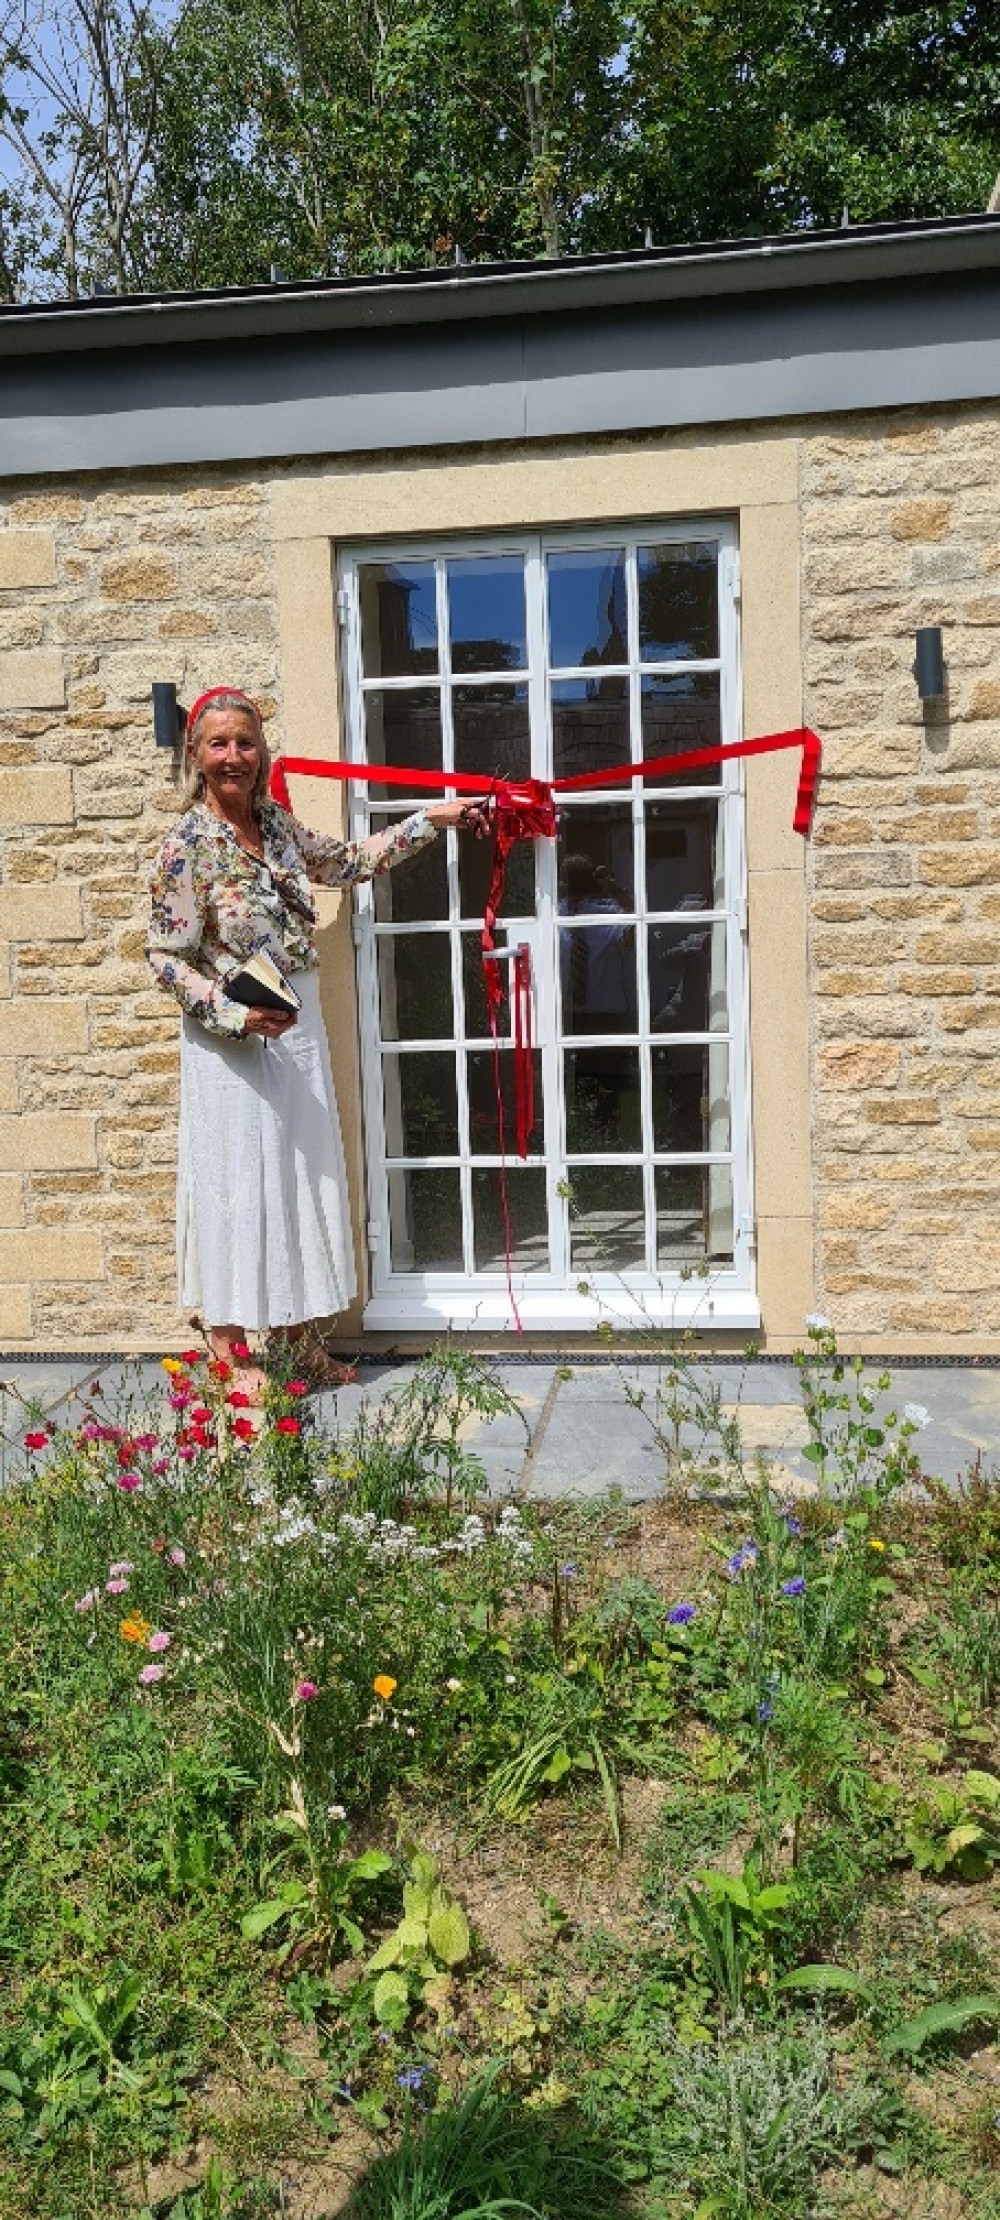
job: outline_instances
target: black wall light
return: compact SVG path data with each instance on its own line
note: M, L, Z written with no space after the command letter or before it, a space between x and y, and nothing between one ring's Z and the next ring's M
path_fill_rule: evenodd
M164 682L153 682L151 688L155 742L157 747L176 749L182 741L186 724L186 711L178 704L176 685Z
M941 626L917 628L915 639L915 659L913 670L921 700L939 699L945 693L945 674Z

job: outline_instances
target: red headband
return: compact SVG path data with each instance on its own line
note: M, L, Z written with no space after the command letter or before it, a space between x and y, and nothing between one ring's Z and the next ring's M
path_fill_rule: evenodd
M255 702L241 689L223 684L203 692L196 700L187 713L186 730L186 740L190 741L194 725L199 715L208 703L221 696L235 696L247 706L260 726L260 712Z

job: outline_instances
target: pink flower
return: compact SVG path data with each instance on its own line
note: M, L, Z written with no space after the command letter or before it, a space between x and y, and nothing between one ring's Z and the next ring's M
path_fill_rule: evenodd
M93 1588L85 1593L74 1605L75 1610L79 1613L87 1612L93 1609L100 1600L100 1590Z
M311 1700L318 1695L319 1691L318 1685L309 1680L301 1680L294 1689L294 1699L304 1703Z
M148 1663L140 1671L138 1677L139 1682L144 1685L151 1685L161 1680L164 1673L164 1666L153 1663Z
M162 1630L155 1630L149 1636L147 1646L151 1653L157 1653L165 1651L170 1646L171 1640L170 1634Z
M177 1454L178 1458L185 1462L190 1461L195 1457L196 1453L195 1448L189 1445L182 1445L177 1450Z
M186 1409L193 1399L191 1391L180 1390L171 1393L167 1399L172 1408L179 1411Z
M169 1463L167 1459L163 1458L153 1463L151 1467L151 1471L153 1475L159 1477L164 1475L169 1470Z
M108 1578L115 1578L130 1574L134 1569L134 1565L129 1561L115 1561L108 1566Z
M80 1439L89 1442L94 1442L102 1440L104 1435L104 1430L97 1422L91 1421L80 1429Z
M121 1595L129 1590L129 1581L125 1578L110 1578L106 1584L106 1593L110 1595Z
M158 1445L158 1437L154 1434L143 1434L135 1438L135 1448L147 1452L155 1449Z
M186 1555L184 1549L179 1545L173 1545L168 1552L168 1557L170 1562L177 1567L184 1567L186 1564Z
M140 1489L142 1485L141 1475L134 1471L121 1471L118 1475L118 1487L125 1492L134 1492Z
M47 1447L49 1438L46 1432L34 1431L24 1435L24 1446L31 1451L37 1451Z

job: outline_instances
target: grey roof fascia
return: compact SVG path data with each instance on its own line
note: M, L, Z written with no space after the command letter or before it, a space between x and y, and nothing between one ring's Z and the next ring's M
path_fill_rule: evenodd
M308 333L359 331L622 308L639 309L676 302L820 287L881 284L1000 270L999 214L767 239L531 264L488 265L187 294L0 306L0 357L267 338L289 339Z

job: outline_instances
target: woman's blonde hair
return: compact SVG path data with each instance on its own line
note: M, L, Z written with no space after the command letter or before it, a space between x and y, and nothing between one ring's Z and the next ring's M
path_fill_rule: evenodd
M251 798L255 813L267 796L272 760L264 734L260 713L255 703L244 693L234 690L216 692L200 706L186 733L179 784L179 800L182 811L186 811L205 796L205 777L194 758L193 751L204 720L216 712L236 710L246 716L255 724L259 748L259 762Z

